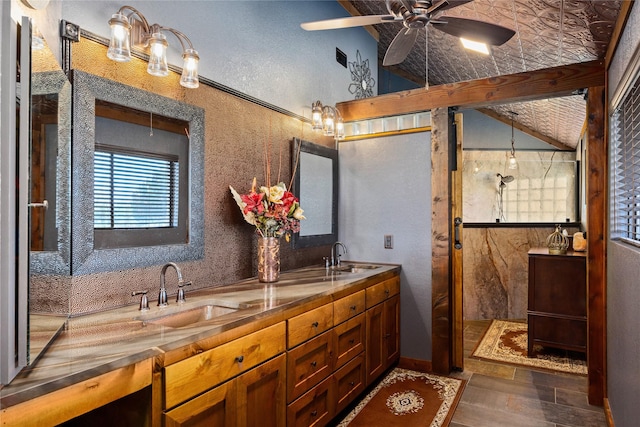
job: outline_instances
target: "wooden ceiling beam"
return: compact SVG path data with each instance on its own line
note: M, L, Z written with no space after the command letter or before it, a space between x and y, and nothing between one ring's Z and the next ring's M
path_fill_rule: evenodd
M358 100L343 102L336 105L345 121L352 121L418 112L444 107L478 108L493 105L542 99L571 95L577 90L590 87L601 86L605 84L605 69L602 60L591 61L533 71L429 87L382 95Z

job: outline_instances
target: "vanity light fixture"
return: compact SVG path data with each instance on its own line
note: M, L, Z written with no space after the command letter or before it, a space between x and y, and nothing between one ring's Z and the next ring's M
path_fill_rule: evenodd
M319 100L312 104L312 129L315 131L322 131L325 136L333 136L336 141L343 140L345 137L344 121L338 109L327 105L323 106Z
M169 32L175 35L182 47L183 66L180 84L187 88L195 88L199 87L198 68L199 56L188 37L178 30L156 24L150 25L144 16L136 9L125 4L112 17L109 21L111 29L111 35L107 55L111 59L118 62L128 62L131 58L131 46L143 48L149 47L150 51L147 73L156 76L167 76L169 72L166 56L166 52L168 45L166 37L162 32Z
M515 154L515 149L514 145L515 141L514 136L514 116L519 114L512 111L510 111L511 117L511 150L508 161L508 168L513 170L518 168L518 165L517 160Z

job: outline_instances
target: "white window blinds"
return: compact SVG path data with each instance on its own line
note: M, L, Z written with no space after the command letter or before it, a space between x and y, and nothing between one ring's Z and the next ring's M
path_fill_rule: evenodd
M611 238L624 240L636 245L640 244L640 83L637 78L634 84L613 114L610 131L611 139L611 207L610 211L611 219Z
M94 161L94 229L128 229L176 227L178 223L179 177L179 167L177 159L170 156L147 155L112 147L96 146Z

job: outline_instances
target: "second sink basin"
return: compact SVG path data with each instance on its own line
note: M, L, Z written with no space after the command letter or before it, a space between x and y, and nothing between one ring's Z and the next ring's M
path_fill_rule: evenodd
M335 271L356 273L361 271L375 269L380 267L379 265L367 264L352 263L343 264L338 266L330 267Z

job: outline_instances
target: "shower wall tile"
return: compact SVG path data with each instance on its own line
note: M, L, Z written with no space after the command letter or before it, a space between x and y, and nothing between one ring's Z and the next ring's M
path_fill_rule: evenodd
M545 246L546 237L553 232L555 228L531 228L494 227L490 228L464 228L463 233L463 281L464 285L463 306L465 320L500 319L526 319L528 287L528 252L531 248ZM570 235L579 230L570 227L566 229Z

